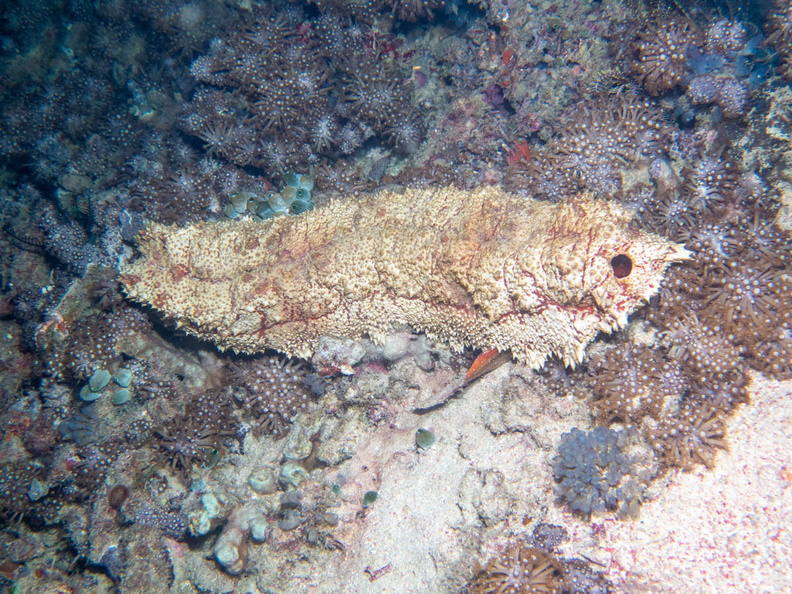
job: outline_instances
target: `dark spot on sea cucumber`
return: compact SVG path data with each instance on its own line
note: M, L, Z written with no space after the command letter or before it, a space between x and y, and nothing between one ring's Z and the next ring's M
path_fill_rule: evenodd
M630 275L633 265L631 259L627 256L623 254L619 254L611 260L611 266L615 277L619 279L625 278Z

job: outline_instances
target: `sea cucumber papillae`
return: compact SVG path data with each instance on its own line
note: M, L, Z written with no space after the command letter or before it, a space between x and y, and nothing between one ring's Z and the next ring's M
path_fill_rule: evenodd
M581 196L559 204L516 197L492 186L468 192L446 187L384 191L358 199L336 201L323 208L297 216L265 221L206 222L182 228L153 225L140 236L141 257L123 270L122 282L131 299L154 307L187 332L223 347L250 353L272 348L292 356L310 357L323 335L357 338L367 335L378 341L396 324L406 323L457 350L463 347L509 349L515 358L537 368L553 353L570 366L581 362L586 345L601 331L610 332L626 325L628 316L656 293L667 265L689 257L684 247L630 226L632 214L619 204Z

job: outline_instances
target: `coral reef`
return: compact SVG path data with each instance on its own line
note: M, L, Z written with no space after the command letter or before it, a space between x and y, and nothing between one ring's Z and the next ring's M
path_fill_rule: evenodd
M792 242L789 237L792 190L790 4L785 0L720 10L711 3L454 2L439 0L155 0L95 2L5 2L0 53L0 448L0 590L77 592L232 591L639 591L669 556L675 572L656 581L678 589L783 590L784 526L784 473L768 472L768 452L784 453L785 384L792 376ZM465 384L475 347L511 348L517 359ZM144 269L150 302L166 316L128 303L119 271ZM310 361L219 353L193 334L232 346L312 355ZM665 498L701 511L717 502L712 525L657 505ZM201 306L174 316L162 300L171 291ZM192 262L166 250L187 239ZM668 540L668 517L688 520ZM617 536L632 531L636 539L627 550ZM623 522L640 508L642 522Z
M483 569L479 570L465 591L473 593L488 593L511 592L529 594L560 594L564 592L610 592L610 585L599 572L593 570L590 563L578 558L561 558L556 550L569 539L569 534L563 527L546 523L538 523L534 527L529 538L516 539L518 543L510 543L495 557L491 559Z
M726 449L725 430L722 411L708 404L688 403L681 407L677 414L665 418L651 437L655 449L663 458L666 464L689 469L699 462L711 468L718 449Z
M654 16L637 27L628 46L624 48L626 67L635 79L648 94L656 96L681 88L691 105L714 105L721 109L717 117L736 118L746 115L751 93L767 74L767 55L761 35L748 36L753 24L722 19L711 22L705 29L685 15L672 15L668 19L657 9ZM683 122L693 117L683 99L677 102L677 111Z
M647 415L657 419L665 413L669 402L673 402L688 391L690 380L678 362L674 360L666 360L658 350L645 347L639 347L628 345L619 345L606 353L601 364L602 372L596 375L593 390L595 397L593 405L603 423L607 424L614 420L618 420L628 425L637 422Z
M675 87L682 81L687 72L687 63L690 46L699 46L702 41L700 33L692 22L681 18L673 18L647 31L640 31L632 45L632 55L631 70L644 89L651 95L657 95Z
M344 27L344 18L333 8L314 21L296 11L287 13L257 6L245 21L241 37L233 30L213 40L208 53L197 58L191 65L191 73L200 83L191 101L185 107L181 125L186 132L202 139L208 152L241 166L254 165L275 174L316 165L321 158L354 153L367 139L377 135L398 153L414 153L424 136L422 118L411 104L409 88L399 64L367 43L368 26ZM411 2L395 11L413 17L423 13L422 4L414 4L418 11L407 10Z
M260 360L256 359L234 363L232 373L240 389L234 391L234 398L255 417L260 428L269 433L280 434L284 433L287 426L300 411L305 409L312 400L305 371L301 363L296 361L283 360L275 357L269 357Z
M521 160L514 164L505 185L514 192L526 188L546 199L556 201L563 200L583 190L592 191L597 197L611 197L620 195L625 191L626 171L638 169L662 153L668 145L668 130L659 112L652 103L631 97L619 97L615 99L603 98L577 106L558 135L534 153L528 163Z
M170 467L179 472L182 477L186 477L194 466L211 466L216 462L222 438L226 436L234 436L236 432L229 422L227 408L230 403L224 403L220 398L204 395L191 402L184 414L168 418L160 428L153 430L155 446Z

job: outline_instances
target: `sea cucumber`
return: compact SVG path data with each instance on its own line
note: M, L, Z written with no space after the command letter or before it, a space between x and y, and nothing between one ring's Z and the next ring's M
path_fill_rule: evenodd
M380 340L396 325L406 323L457 350L465 347L510 350L514 358L536 368L554 353L570 366L581 362L586 346L600 332L610 332L626 325L628 316L656 293L668 264L689 258L684 247L631 226L633 214L619 204L582 195L561 203L532 200L508 194L494 186L471 191L443 188L387 190L361 197L335 201L315 211L268 221L205 222L181 228L154 224L140 234L139 245L142 256L122 271L122 283L130 299L153 307L188 333L216 343L220 348L252 353L271 348L291 356L310 357L323 335Z

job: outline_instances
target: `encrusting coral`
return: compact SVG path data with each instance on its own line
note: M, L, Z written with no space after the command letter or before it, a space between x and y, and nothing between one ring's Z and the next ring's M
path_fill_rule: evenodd
M308 359L323 335L382 338L396 323L407 323L458 350L464 346L510 350L513 356L536 368L554 353L570 366L581 362L586 345L601 331L610 332L626 325L628 316L656 293L667 265L687 258L687 251L679 245L630 227L632 214L618 204L584 196L559 204L522 199L490 186L468 193L451 188L386 191L358 200L339 201L302 215L263 222L205 223L180 229L154 225L139 237L143 256L122 272L122 282L131 299L155 307L189 333L242 352L255 352L270 348Z

